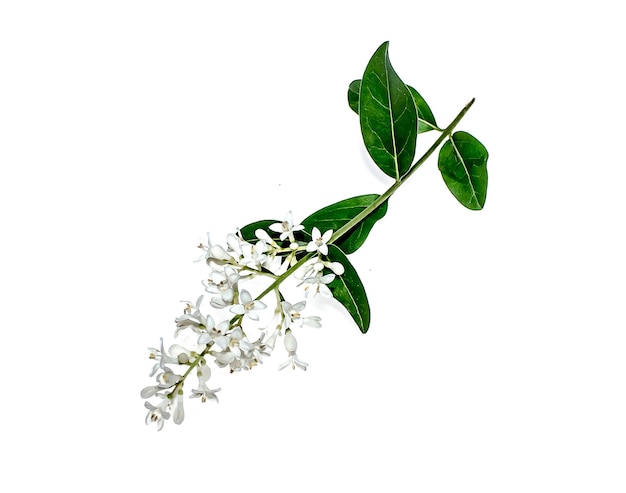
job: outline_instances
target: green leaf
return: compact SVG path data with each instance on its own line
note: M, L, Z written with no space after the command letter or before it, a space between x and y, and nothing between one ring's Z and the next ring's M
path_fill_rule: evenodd
M434 129L441 131L437 125L433 114L428 104L415 88L409 85L408 84L409 91L410 91L416 105L418 116L418 133L423 133ZM358 114L359 97L361 82L360 80L355 80L350 85L348 91L348 102L351 109Z
M488 180L487 167L488 153L484 145L467 132L460 131L454 133L451 137L442 147L439 153L438 166L444 180L448 188L461 204L472 210L479 210L483 208L486 198Z
M329 250L328 257L331 261L340 262L344 268L344 272L341 276L337 276L328 286L333 295L333 297L343 305L352 317L362 333L366 333L369 328L370 322L370 308L365 290L361 281L356 271L342 250L334 245L329 245Z
M347 223L381 196L377 194L367 194L346 199L325 207L315 212L302 221L306 231L310 233L313 227L317 226L322 233L328 230L336 231ZM338 240L337 244L345 254L351 254L361 247L375 223L385 215L387 210L387 202L384 202L364 219L341 238Z
M378 49L369 61L361 81L358 110L362 136L367 150L374 161L383 172L397 181L410 169L415 152L418 122L417 109L410 91L394 70L388 56L388 42L384 42Z
M249 224L239 229L244 240L250 242L258 240L254 232L258 229L262 229L266 231L270 236L277 234L269 229L269 227L271 224L283 222L280 220L261 220Z
M423 133L434 129L436 130L440 130L436 123L434 116L429 106L416 89L410 86L408 86L417 108L419 118L418 119L418 133Z
M361 84L361 80L359 79L354 81L349 85L348 94L348 102L350 107L354 112L358 114L359 96Z

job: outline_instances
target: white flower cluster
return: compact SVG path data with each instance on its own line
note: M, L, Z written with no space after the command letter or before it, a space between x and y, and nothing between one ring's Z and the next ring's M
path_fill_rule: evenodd
M204 253L198 260L204 260L210 269L209 276L203 282L205 291L211 295L210 306L218 312L228 311L228 317L218 322L209 314L202 314L201 307L205 295L201 295L195 303L186 302L183 314L175 319L175 338L187 342L172 345L166 352L161 338L160 349L150 348L150 358L156 361L149 376L156 378L156 384L143 389L140 396L145 399L159 398L157 403L145 402L147 424L155 422L159 431L170 417L178 425L184 420L183 388L189 376L194 372L197 378L197 388L192 389L189 397L219 402L216 393L222 389L211 389L206 385L212 373L208 365L211 360L219 368L227 368L232 372L251 369L272 353L277 337L283 336L287 360L278 366L280 370L289 366L306 370L308 365L297 356L297 341L292 331L297 327L321 327L321 318L316 316L301 316L307 301L287 302L279 288L282 282L294 274L304 291L304 297L309 298L319 293L323 296L332 297L328 284L344 271L342 264L328 260L328 243L332 236L332 230L321 233L317 227L313 227L309 238L302 225L294 225L290 211L283 221L269 225L268 230L256 229L254 241L246 241L240 231L227 236L226 247L211 242L209 237L206 245L199 244ZM242 283L255 278L264 278L272 281L256 299L245 289L241 288ZM268 306L260 299L273 293L277 304L267 325L261 326L261 317ZM245 331L254 326L260 335L253 342Z

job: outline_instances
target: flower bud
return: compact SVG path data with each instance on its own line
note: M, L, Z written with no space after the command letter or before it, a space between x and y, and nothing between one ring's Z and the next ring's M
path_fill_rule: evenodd
M295 352L297 349L297 342L295 337L290 329L287 329L285 333L284 345L286 350L290 353Z

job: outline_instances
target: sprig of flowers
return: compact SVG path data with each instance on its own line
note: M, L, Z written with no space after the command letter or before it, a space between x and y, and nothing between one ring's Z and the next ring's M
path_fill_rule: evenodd
M224 245L212 243L210 236L197 247L203 252L198 260L206 264L208 271L202 283L205 291L195 302L185 301L183 311L175 320L175 343L166 350L162 338L158 348L149 348L149 356L154 362L150 375L156 382L140 391L147 411L146 424L155 423L159 431L170 417L175 424L183 423L185 388L191 387L189 398L219 402L217 394L222 388L210 388L208 384L212 374L209 364L232 373L253 369L273 354L277 339L282 338L287 357L277 367L307 370L308 366L299 356L295 331L321 327L321 317L314 315L303 315L308 299L318 295L336 300L346 309L363 334L370 327L370 308L363 284L347 256L362 246L376 222L386 215L389 197L439 148L438 165L445 183L459 202L469 209L481 210L486 198L488 153L484 146L467 132L452 132L475 101L471 100L445 129L438 128L429 106L416 90L402 82L391 65L388 55L388 43L383 43L370 59L362 78L351 83L348 92L348 105L359 117L364 144L375 165L395 182L382 194L361 195L336 202L315 212L296 225L291 210L283 218L257 221L228 234ZM433 144L414 162L417 134L431 131L441 132ZM296 282L304 299L286 300L283 283L291 279ZM206 311L205 295L209 297L210 313Z
M231 373L254 368L273 352L276 338L283 336L288 359L278 369L290 366L306 370L308 365L300 360L296 354L297 341L293 331L304 327L321 327L321 318L317 316L302 316L307 301L302 300L291 302L286 300L279 286L299 268L303 295L311 297L310 285L326 271L325 277L343 271L339 262L330 262L322 252L333 232L329 230L319 237L315 251L310 250L302 225L293 225L290 211L283 222L270 224L266 229L255 229L254 238L245 238L241 230L227 236L225 246L212 243L209 235L206 243L198 246L203 252L202 258L210 271L203 283L206 292L213 296L209 302L214 314L203 313L203 294L193 303L185 300L182 314L176 318L175 338L185 336L186 344L175 344L165 351L162 338L160 349L150 348L150 357L156 361L151 373L156 379L156 384L144 388L141 393L142 398L159 398L157 403L146 402L147 414L146 423L156 423L159 431L170 417L178 425L184 420L183 390L190 376L195 375L198 384L192 389L190 397L219 402L216 393L222 389L210 389L207 384L212 374L208 364L211 360L218 368L228 368ZM259 277L269 281L269 286L255 298L241 285ZM272 321L264 327L257 324L269 306L262 299L272 292L276 295ZM252 331L258 332L256 338L248 338Z

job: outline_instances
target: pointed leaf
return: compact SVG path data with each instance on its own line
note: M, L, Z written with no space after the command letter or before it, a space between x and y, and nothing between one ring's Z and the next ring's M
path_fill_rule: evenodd
M416 105L418 116L418 133L423 133L434 129L441 130L437 125L433 114L428 104L415 88L409 85L408 84L409 91L410 91ZM348 91L348 102L351 109L358 114L359 95L361 84L361 80L355 80L350 85Z
M487 167L488 153L484 145L467 132L460 131L453 134L449 140L443 145L439 153L438 166L448 188L461 204L472 210L479 210L483 208L486 198L488 180Z
M429 106L416 89L410 86L408 86L417 108L419 118L418 119L418 133L423 133L434 129L436 130L440 130L436 123L434 116Z
M305 227L305 231L310 232L314 226L318 227L322 233L328 230L336 231L373 203L381 196L375 194L370 194L353 197L343 200L323 208L312 214L301 222ZM385 215L387 210L387 202L384 202L362 221L342 237L338 240L337 244L345 254L351 254L361 247L375 223Z
M334 245L329 245L329 249L328 258L332 261L341 263L344 268L344 272L341 276L337 276L328 286L333 295L333 297L343 305L352 317L362 333L366 333L369 328L370 322L370 308L365 290L361 281L356 271L342 250Z
M360 119L361 131L366 148L374 161L383 172L397 181L408 171L414 158L418 123L417 110L411 92L393 69L388 56L388 42L384 42L371 58L362 77L358 111Z

